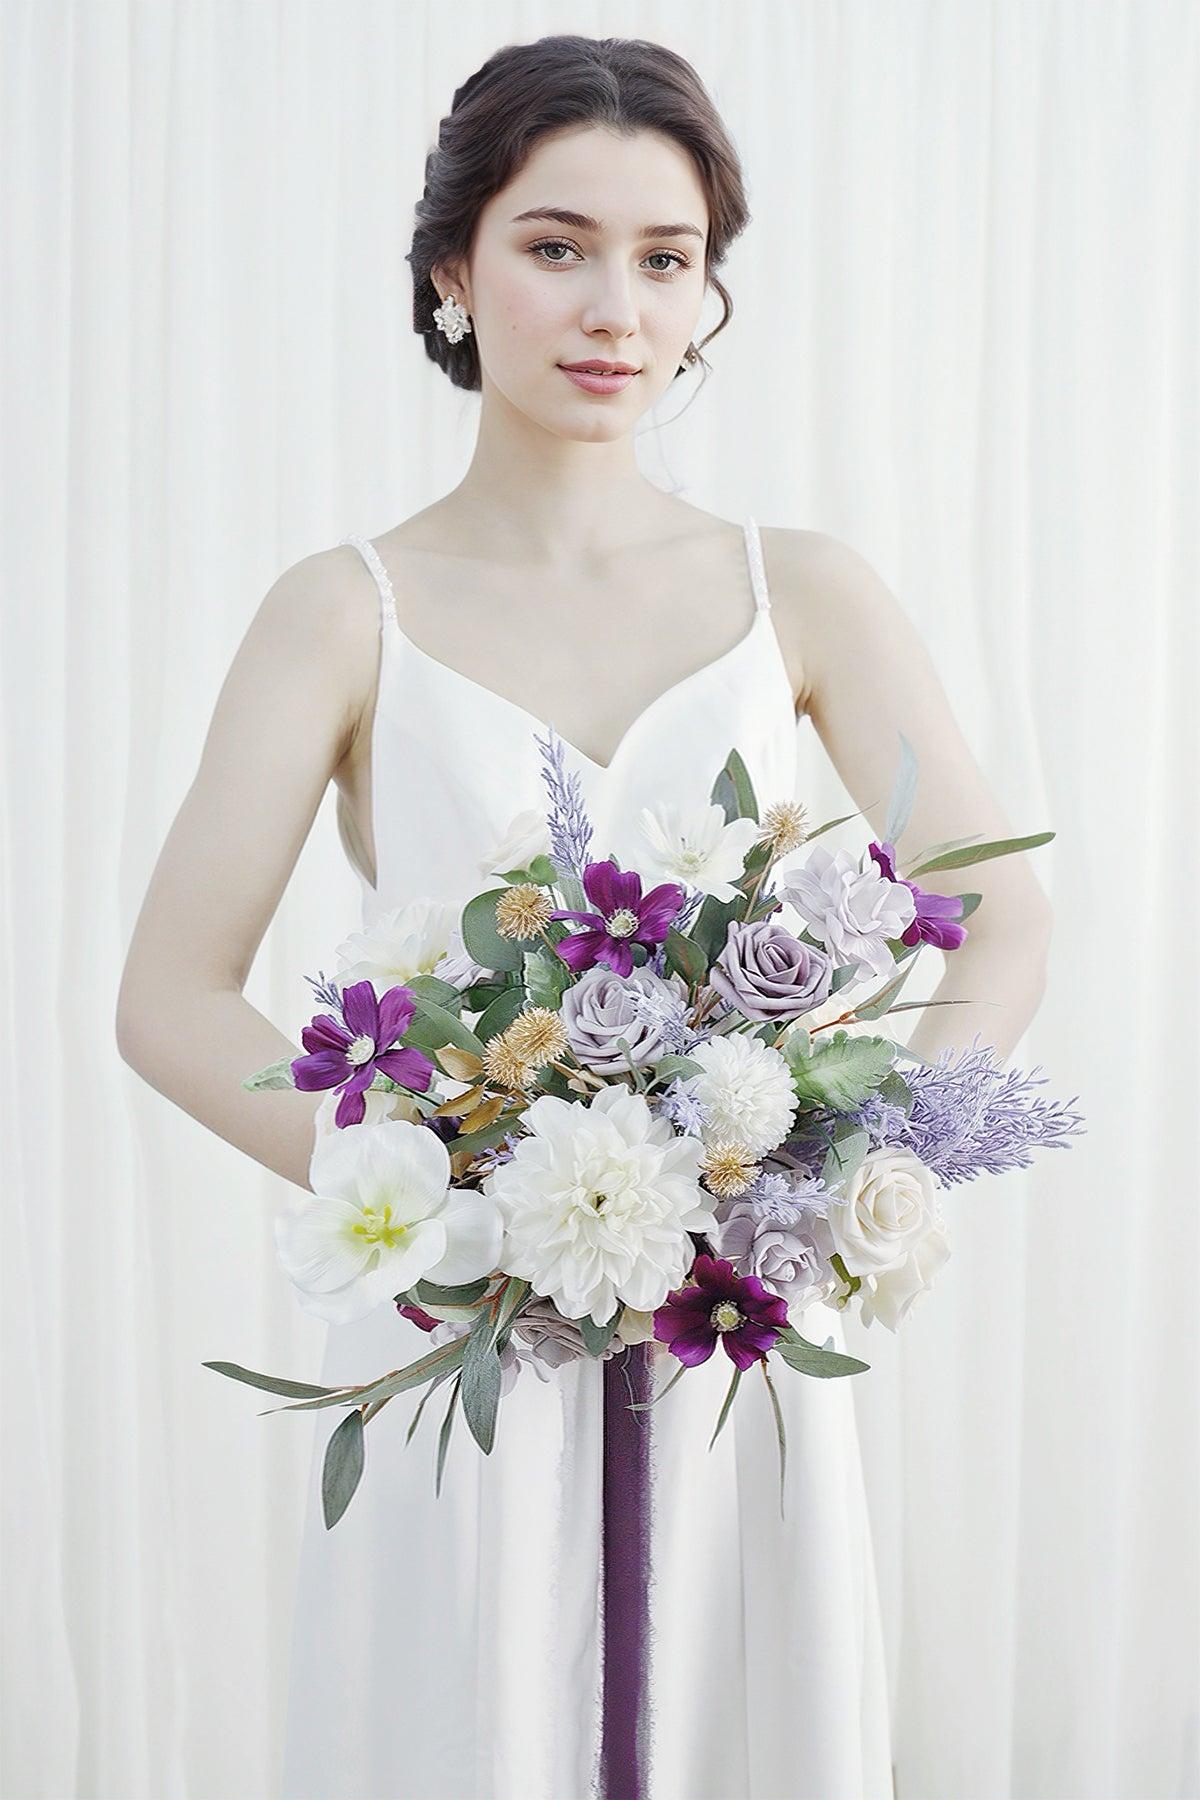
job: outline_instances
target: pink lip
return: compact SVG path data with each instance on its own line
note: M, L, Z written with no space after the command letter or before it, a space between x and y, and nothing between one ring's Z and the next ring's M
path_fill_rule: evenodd
M564 373L579 387L591 392L602 394L617 392L629 384L636 376L632 373L616 373L596 374L559 365Z

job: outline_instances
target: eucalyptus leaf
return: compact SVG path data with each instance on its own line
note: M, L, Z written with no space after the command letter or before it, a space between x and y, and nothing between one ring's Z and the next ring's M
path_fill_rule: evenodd
M900 762L893 790L889 801L883 833L883 841L894 845L903 833L909 819L917 781L917 760L911 745L902 732L898 732L901 747Z
M528 874L535 884L550 887L556 886L559 878L557 867L549 856L539 855L530 862Z
M869 1134L864 1130L851 1126L843 1132L835 1126L834 1137L823 1163L821 1174L826 1190L834 1190L848 1182L857 1171L870 1147ZM849 1121L839 1121L839 1126L848 1126Z
M784 1518L786 1459L786 1433L782 1411L774 1384L764 1361L761 1365L764 1378L773 1409L779 1455L780 1491L780 1517Z
M617 1329L623 1308L618 1305L609 1321L602 1325L598 1325L588 1316L582 1317L578 1322L587 1354L595 1357L601 1356L608 1347Z
M914 956L873 995L862 1001L854 1003L854 1011L858 1021L870 1021L880 1017L888 1011L896 995L900 993L917 963Z
M467 1336L462 1365L462 1405L469 1429L482 1450L489 1454L493 1447L497 1412L501 1388L502 1372L498 1353L493 1339L491 1321L483 1314L478 1324Z
M345 1393L347 1389L338 1389L261 1374L247 1369L238 1364L222 1361L206 1361L202 1365L232 1378L266 1391L294 1398L304 1398Z
M778 1339L772 1349L772 1354L777 1354L792 1368L804 1374L820 1378L830 1378L850 1375L868 1370L870 1365L845 1353L825 1349L797 1336L796 1342Z
M480 1278L468 1283L457 1285L441 1285L422 1277L410 1291L415 1304L425 1307L430 1305L455 1306L469 1306L483 1297L489 1285L487 1278Z
M363 1414L356 1406L338 1425L329 1438L324 1459L322 1479L322 1502L326 1530L331 1529L342 1516L359 1483L364 1469Z
M490 1148L500 1143L514 1126L512 1117L503 1117L484 1127L450 1140L447 1147L451 1152L474 1151Z
M665 1055L656 1061L653 1066L653 1074L656 1080L665 1082L676 1078L685 1079L703 1072L703 1065L695 1059L673 1052Z
M414 992L414 1003L419 1014L434 1025L442 1035L438 1046L448 1043L477 1056L482 1056L484 1046L479 1037L450 1010L419 992Z
M700 947L709 964L716 960L724 948L727 939L729 923L737 917L744 903L741 896L729 901L721 901L710 895L705 898L691 930L691 937L694 943Z
M852 812L851 814L842 816L829 820L805 833L805 843L811 842L828 831L862 816L861 812Z
M479 964L488 970L520 970L523 954L519 941L503 937L496 928L496 902L503 889L491 889L475 896L464 907L461 919L461 932L467 952Z
M448 1444L456 1406L462 1383L461 1370L454 1380L447 1407L439 1433L435 1481L435 1494L440 1496L441 1487Z
M409 978L404 984L414 994L418 994L452 1010L456 1010L461 1001L460 991L453 984L431 974L422 972Z
M337 1404L365 1405L421 1385L433 1376L457 1368L462 1360L465 1338L458 1338L437 1348L410 1364L367 1386L332 1393L314 1400L300 1401L286 1407L266 1410L311 1410Z
M1053 840L1057 834L1053 830L1026 836L986 842L975 846L948 852L922 862L909 872L909 880L930 872L970 866L985 860L1034 848Z
M731 748L723 768L718 776L711 793L711 802L722 806L728 823L737 818L749 818L757 822L759 817L754 789L744 762L736 748Z
M732 1377L711 1439L708 1447L710 1451L726 1421L743 1372L740 1367L734 1365Z
M477 1037L484 1044L505 1029L525 1007L525 993L519 986L506 990L492 1002L476 1020L475 1031Z

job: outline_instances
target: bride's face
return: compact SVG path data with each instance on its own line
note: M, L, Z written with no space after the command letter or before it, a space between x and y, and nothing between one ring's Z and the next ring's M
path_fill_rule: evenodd
M704 294L708 209L689 155L670 138L648 130L629 137L587 126L542 139L518 176L483 208L463 285L438 278L441 293L454 292L470 313L481 365L484 405L492 392L555 435L583 442L606 442L623 436L670 385L697 328ZM624 362L639 371L611 392L590 391L564 374L562 366L596 359Z

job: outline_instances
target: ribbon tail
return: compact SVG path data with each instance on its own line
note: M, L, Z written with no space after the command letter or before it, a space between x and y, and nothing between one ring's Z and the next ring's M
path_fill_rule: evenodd
M604 1361L603 1546L603 1695L600 1787L605 1800L645 1800L649 1765L648 1674L650 1555L650 1411L631 1412L630 1402L647 1402L653 1398L652 1342L632 1345Z

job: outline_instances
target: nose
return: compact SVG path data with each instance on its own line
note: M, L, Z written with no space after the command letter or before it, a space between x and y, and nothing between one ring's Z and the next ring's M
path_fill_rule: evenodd
M615 340L635 334L639 324L638 312L631 293L628 273L622 266L606 270L600 268L595 278L595 286L584 309L582 327L587 334L607 333Z

